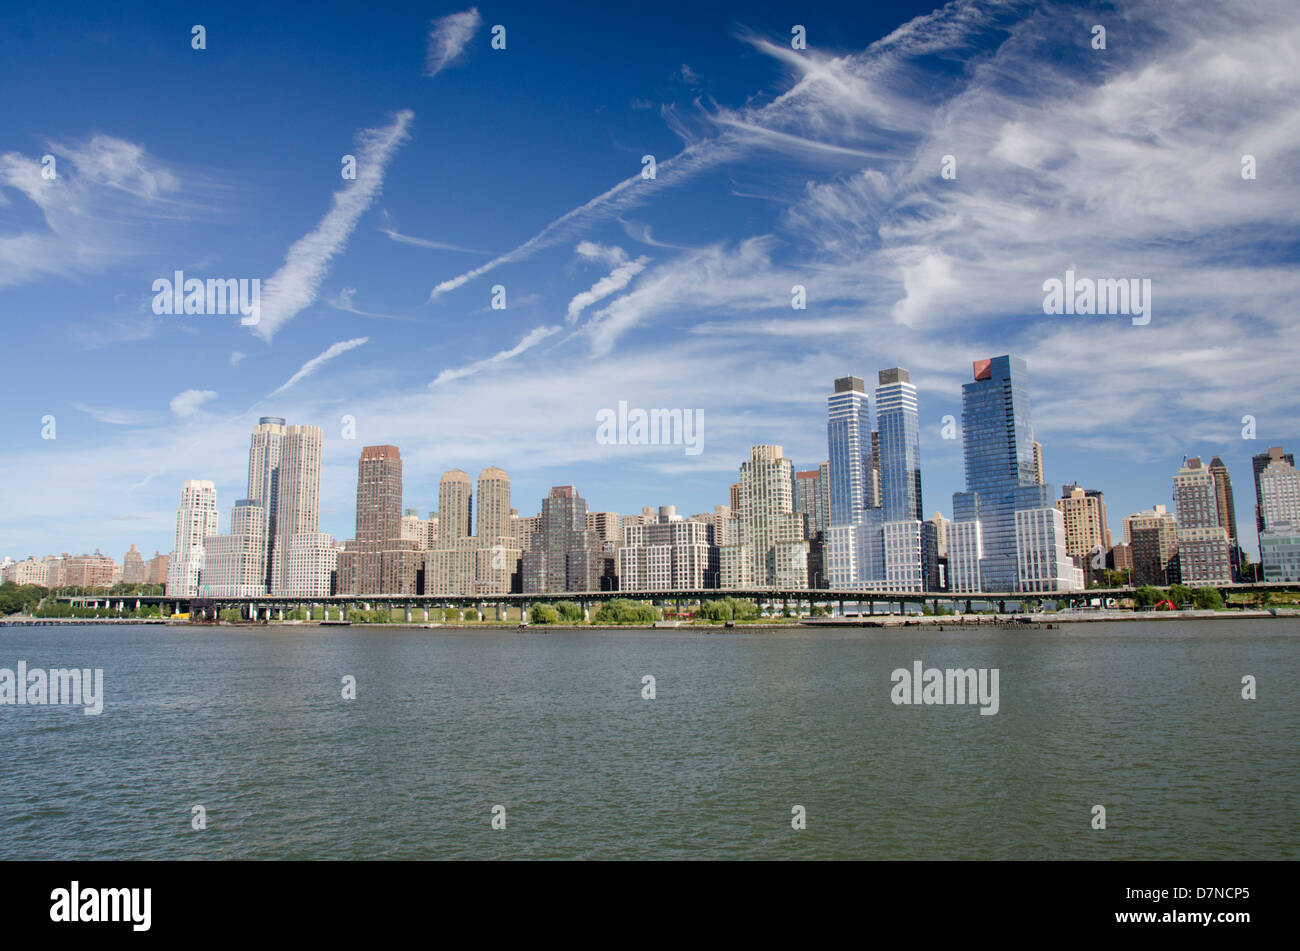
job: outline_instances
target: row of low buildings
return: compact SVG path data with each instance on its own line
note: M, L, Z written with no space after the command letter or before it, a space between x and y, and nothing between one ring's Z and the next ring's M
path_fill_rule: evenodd
M22 560L0 559L0 582L11 582L20 585L36 585L51 589L65 587L109 587L119 584L142 584L165 585L169 556L155 552L153 559L145 561L137 546L132 545L120 564L97 550L93 554L71 555L67 553L43 556L40 560L32 556Z

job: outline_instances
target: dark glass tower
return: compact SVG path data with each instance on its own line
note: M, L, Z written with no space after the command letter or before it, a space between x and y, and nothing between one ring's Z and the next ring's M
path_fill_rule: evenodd
M982 526L983 556L980 562L981 584L984 590L1012 591L1018 584L1015 520L1016 509L1051 506L1050 487L1036 484L1032 426L1027 385L1027 366L1024 360L1007 354L973 363L974 379L963 386L962 429L967 492L953 494L954 521L980 520Z

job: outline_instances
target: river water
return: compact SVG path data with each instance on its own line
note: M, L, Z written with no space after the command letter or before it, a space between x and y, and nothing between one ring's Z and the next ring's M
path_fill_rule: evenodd
M1052 631L881 629L722 631L515 632L312 627L271 629L92 626L0 629L0 668L103 668L104 712L89 717L77 706L0 705L0 859L446 858L1223 859L1300 857L1300 619L1066 624ZM894 704L892 672L922 666L998 670L998 713L969 704ZM1257 679L1257 700L1241 698L1246 675ZM192 829L195 805L203 806L207 828ZM346 676L356 680L356 699L342 698ZM1093 828L1096 805L1105 806L1105 829ZM791 828L799 805L807 828Z

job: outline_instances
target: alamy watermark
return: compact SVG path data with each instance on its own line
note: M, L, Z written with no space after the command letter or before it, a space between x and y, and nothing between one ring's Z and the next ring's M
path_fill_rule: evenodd
M597 412L596 442L601 445L684 445L685 454L691 456L701 454L703 447L703 409L629 409L626 400L619 400L617 411L605 407Z
M155 315L212 315L240 314L242 325L254 325L260 322L260 279L213 279L185 278L182 271L176 270L173 279L159 278L152 283L154 294L152 305Z
M996 715L999 709L999 668L940 669L936 668L923 669L923 661L915 660L911 671L905 668L895 669L891 675L891 701L896 705L937 705L980 704L980 715Z
M1151 322L1152 282L1151 278L1113 279L1076 278L1074 269L1065 271L1065 281L1050 277L1041 287L1044 292L1043 313L1051 315L1132 315L1132 325L1145 326Z
M74 879L68 888L56 888L50 894L51 903L50 920L57 923L98 922L129 922L135 932L150 931L152 888L99 888L83 887Z
M28 668L26 661L19 661L16 670L0 667L0 705L30 705L34 706L57 705L82 706L85 715L94 716L102 714L104 697L103 682L103 669L54 669Z

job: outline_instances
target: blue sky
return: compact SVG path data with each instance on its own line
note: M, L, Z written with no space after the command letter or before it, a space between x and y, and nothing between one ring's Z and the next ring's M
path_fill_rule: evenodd
M434 510L442 471L500 465L512 475L514 506L531 515L551 485L574 483L595 511L674 503L686 514L722 503L750 444L776 442L804 469L826 458L825 399L835 376L905 365L920 389L924 510L949 512L962 482L960 443L939 436L976 358L1013 351L1029 362L1034 419L1051 483L1076 481L1105 491L1114 535L1124 514L1169 500L1182 455L1222 456L1233 475L1243 545L1254 547L1251 455L1278 443L1296 449L1297 179L1300 175L1300 13L1292 3L991 4L722 5L321 5L291 14L265 5L104 8L47 4L2 13L4 120L0 125L0 295L7 411L0 418L0 555L170 550L181 481L215 480L224 531L232 503L245 494L248 432L262 414L323 427L322 530L352 537L356 463L362 445L395 443L405 459L405 505ZM152 283L179 270L191 277L262 280L262 322L251 328L228 316L155 316ZM1044 315L1042 283L1073 267L1082 277L1151 279L1153 318ZM632 407L704 410L704 450L597 444L595 414L623 400ZM357 180L340 177L343 155L359 157ZM792 25L806 26L808 49L791 49ZM790 308L792 285L807 287L807 309ZM206 50L191 49L192 25L206 27ZM1107 27L1107 49L1092 49L1093 24ZM656 179L641 179L644 154L656 156ZM506 287L505 310L490 307L493 285ZM940 177L943 155L956 158L956 179ZM1257 178L1241 178L1245 154L1256 157ZM506 49L490 48L496 24L506 27ZM43 156L54 155L57 178L41 178ZM56 439L41 439L44 416L55 417ZM343 416L355 418L356 440L343 439ZM1255 417L1255 440L1241 438L1246 414Z

